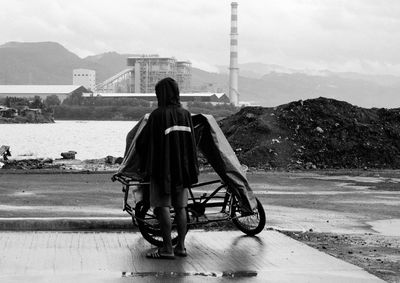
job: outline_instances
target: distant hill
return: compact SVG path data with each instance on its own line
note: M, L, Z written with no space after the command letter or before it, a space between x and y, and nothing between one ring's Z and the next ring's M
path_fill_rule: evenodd
M26 43L20 42L10 42L0 46L0 84L72 84L72 70L76 68L89 68L95 70L97 82L101 82L126 68L126 59L132 54L121 54L114 52L109 52L92 56L81 58L69 51L58 43L50 42ZM193 79L195 88L200 89L205 89L210 83L218 81L218 85L222 85L226 89L226 75L221 76L194 68L193 73Z
M0 46L0 64L2 67L0 71L0 84L72 84L72 70L76 68L87 68L95 70L98 82L105 80L126 67L126 58L130 55L123 55L112 52L81 58L66 49L61 44L51 42L27 43L11 42Z
M23 43L11 42L0 46L0 84L68 84L72 83L72 69L81 65L82 61L78 56L69 51L59 44L52 42L30 43Z
M96 70L96 74L97 82L99 83L114 75L123 70L127 68L126 58L130 56L130 54L119 54L115 52L109 52L105 53L92 56L88 56L82 60L87 64L93 64L93 69Z
M315 98L322 96L345 101L363 107L380 107L393 108L400 107L400 77L390 76L371 76L354 73L336 73L325 70L321 71L298 70L276 65L271 65L254 62L240 65L239 91L241 95L239 100L263 106L277 106L294 100ZM97 82L101 82L122 70L126 68L126 59L130 54L119 54L115 52L110 52L82 58L69 51L59 44L52 42L26 43L16 42L10 42L0 46L0 84L72 84L72 70L76 68L88 68L96 71ZM227 66L220 68L223 73L211 73L196 68L192 69L192 85L194 91L205 91L228 92L228 81Z

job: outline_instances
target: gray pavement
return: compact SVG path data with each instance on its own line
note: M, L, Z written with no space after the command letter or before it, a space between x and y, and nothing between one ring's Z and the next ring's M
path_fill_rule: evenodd
M38 231L42 230L47 231L55 231L59 230L63 231L86 230L116 230L124 230L137 231L137 227L133 225L131 217L127 215L123 217L79 217L26 217L0 218L0 231Z
M0 282L28 282L33 283L58 282L71 282L75 283L84 282L226 282L373 282L384 282L360 268L318 251L275 231L264 231L256 237L248 237L237 231L209 232L192 230L188 234L187 239L188 257L171 260L154 260L145 258L145 252L152 248L138 232L62 232L56 231L18 232L6 231L0 232Z

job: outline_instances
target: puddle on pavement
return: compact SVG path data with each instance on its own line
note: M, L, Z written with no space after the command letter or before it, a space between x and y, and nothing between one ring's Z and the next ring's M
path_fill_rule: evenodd
M255 271L237 271L231 272L122 272L122 278L133 277L153 277L164 278L187 277L210 277L219 278L223 277L228 278L237 278L256 277L258 273Z
M320 191L298 192L288 191L290 192L284 191L255 191L254 194L259 195L332 195L351 194L355 194L355 192L353 191L346 192L344 191Z
M397 196L377 196L378 199L391 200L399 200L399 197Z
M16 192L9 194L9 196L20 197L34 196L38 195L34 192L26 191L18 191L20 192Z
M349 200L335 201L335 203L350 204L358 203L359 204L374 204L385 205L394 206L398 206L400 205L400 201L397 197L397 200L393 199L389 200L380 199L370 200L354 200L356 199Z
M280 185L264 183L251 183L251 187L256 193L260 191L272 191L288 193L293 192L305 194L311 192L315 192L317 195L320 192L330 192L327 194L351 193L355 191L365 191L371 188L371 186L365 186L353 183L343 182L334 182L336 183L331 183L327 187L325 183L321 183L319 186L315 186L311 187L307 185L294 184L290 186L286 185ZM319 190L319 188L323 188L323 191ZM282 190L284 187L284 191Z
M311 177L313 179L326 180L327 180L350 181L362 183L375 183L388 182L389 180L392 182L400 182L400 180L396 178L392 178L374 177L351 176L344 175L342 176L327 176L320 175ZM311 178L310 177L306 177L309 178Z
M380 220L368 222L368 224L372 226L372 229L378 232L383 235L388 236L400 236L400 219L386 219L384 220Z
M268 213L267 224L268 226L278 230L304 231L310 231L310 229L315 232L332 233L362 233L371 232L370 226L365 224L362 216L355 214L327 210L306 208L295 208L283 206L269 205L268 208Z
M322 180L337 181L350 181L356 183L381 184L379 183L390 183L395 184L400 183L400 178L396 178L378 177L372 177L354 176L350 176L344 175L346 176L315 176L311 178L314 179ZM359 186L355 185L355 186L360 187L362 186Z
M288 191L254 191L255 196L256 195L350 195L348 194L355 195L359 194L370 195L391 195L389 196L395 195L399 195L400 191L312 191L304 192L298 191L300 192Z
M372 187L370 186L363 186L352 183L338 183L336 186L340 188L349 189L358 190L356 191L362 190L366 190Z

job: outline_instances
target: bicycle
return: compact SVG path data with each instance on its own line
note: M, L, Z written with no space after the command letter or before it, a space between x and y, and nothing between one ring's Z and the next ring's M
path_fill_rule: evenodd
M238 199L221 180L215 180L194 184L189 189L189 194L187 210L188 230L192 227L198 227L213 222L232 221L237 228L246 234L252 236L258 234L264 229L266 222L266 217L264 209L260 201L256 197L257 207L250 213L242 211ZM120 174L116 174L112 177L112 181L119 181L123 186L122 190L124 194L123 208L132 218L133 224L138 227L143 237L150 243L156 246L162 246L162 239L161 232L158 220L153 210L148 203L148 189L149 183L142 183ZM218 187L209 194L203 192L201 195L195 195L193 189L217 184L219 183ZM172 229L172 242L174 246L177 242L177 233L173 208L171 209ZM137 187L132 192L134 204L129 204L129 193L132 187ZM214 211L210 212L210 208L218 208L217 212Z

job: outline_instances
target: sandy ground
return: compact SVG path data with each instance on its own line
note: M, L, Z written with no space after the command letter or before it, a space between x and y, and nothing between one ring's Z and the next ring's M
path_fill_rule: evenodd
M322 251L364 268L368 271L389 282L400 282L400 212L398 208L400 203L400 171L309 171L307 172L267 172L249 173L248 177L256 195L264 205L267 215L267 228L281 231L290 236ZM120 184L110 182L111 173L93 174L32 174L10 173L0 169L0 217L53 217L57 216L74 217L82 216L111 217L127 216L121 209L122 197ZM201 180L208 180L218 178L213 174L203 174ZM211 187L199 188L194 193L210 192Z
M315 233L311 232L301 233L286 231L283 233L312 247L353 264L361 267L380 278L388 282L400 282L400 237L386 236L369 233L361 234L347 234L325 233Z

